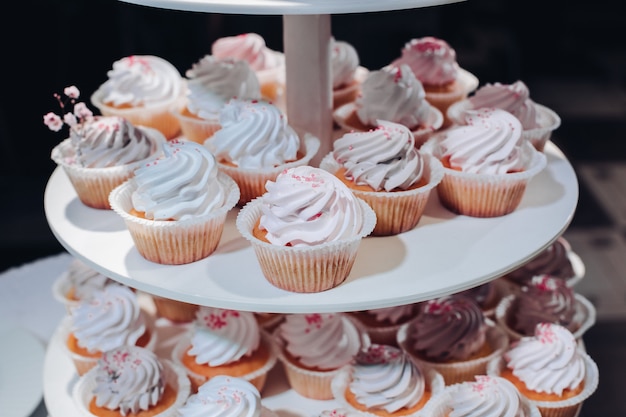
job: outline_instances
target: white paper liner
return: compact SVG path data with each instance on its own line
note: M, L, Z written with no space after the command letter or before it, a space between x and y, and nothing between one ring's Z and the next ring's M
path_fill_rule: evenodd
M588 329L594 325L596 321L596 310L593 304L581 294L575 293L575 314L573 320L576 327L571 332L577 340L580 340ZM517 294L510 294L502 299L496 308L495 313L495 321L507 334L511 342L526 336L533 336L531 335L524 335L511 328L510 324L513 313L511 307Z
M583 358L585 365L584 388L579 394L573 397L559 401L540 401L529 399L530 402L534 404L539 408L542 417L574 417L578 415L584 401L592 395L596 391L599 381L599 370L594 360L580 348L580 353ZM495 358L495 359L488 364L487 375L500 375L501 371L506 367L505 357Z
M164 379L168 385L171 385L177 394L175 401L170 407L160 413L154 415L151 417L173 417L178 416L178 411L190 395L190 383L183 369L168 360L160 359L163 365ZM89 404L94 396L93 392L97 384L95 379L97 370L93 369L78 379L72 390L72 398L78 412L82 415L88 417L98 417L89 411Z
M447 386L456 383L466 381L473 381L475 376L486 373L488 363L495 358L500 357L509 346L509 341L507 335L503 330L490 320L486 318L487 326L486 339L493 351L490 354L479 358L463 361L459 361L451 363L439 363L426 360L415 353L410 345L410 340L408 336L408 331L411 325L411 322L405 324L398 330L397 341L399 346L419 365L425 370L432 369L440 373L443 377Z
M425 209L431 192L441 181L444 173L442 164L430 154L422 154L425 164L425 176L427 183L420 187L407 190L390 192L382 191L373 191L369 192L353 189L354 195L368 203L376 213L377 222L372 235L379 236L396 235L415 228L420 220ZM320 161L320 167L334 175L342 166L334 158L331 151Z
M274 338L264 330L260 330L261 338L264 345L268 347L269 355L267 362L261 367L245 375L237 376L250 382L261 392L265 384L269 371L274 367L278 359L278 350ZM182 359L191 344L191 330L183 333L172 349L171 357L174 363L183 368L191 382L192 388L192 392L197 391L198 387L208 380L206 376L196 373L184 366Z
M449 404L451 403L460 386L459 384L453 384L445 387L436 397L431 399L423 411L423 415L426 417L449 417L450 413L452 409ZM524 412L523 417L542 417L541 413L536 405L528 400L527 398L520 395L520 404L521 408Z
M288 291L306 293L323 291L336 287L345 281L352 268L362 239L373 231L376 223L376 215L372 208L361 199L357 199L363 214L363 224L360 233L348 239L333 241L313 246L302 246L295 247L274 245L256 238L251 232L261 214L262 198L258 197L246 204L239 212L236 221L237 228L242 236L251 243L264 276L272 285Z
M222 173L218 173L217 179L225 188L227 196L223 206L207 214L193 218L177 221L164 221L144 219L130 214L132 207L131 196L136 187L132 180L127 181L113 190L109 197L112 208L124 221L139 253L146 259L155 263L173 265L190 263L207 257L214 252L219 244L228 212L235 206L239 198L239 188L232 178Z
M107 116L119 116L128 120L134 125L151 127L161 132L167 140L173 139L179 135L180 131L180 124L177 118L172 114L171 110L180 106L180 102L184 101L185 96L175 97L169 100L147 106L131 108L118 108L108 105L103 102L103 92L97 89L92 95L90 99L93 105L98 108L102 115ZM182 88L181 91L186 91L186 88Z
M194 117L184 113L184 106L179 107L171 110L172 115L178 119L182 136L188 140L201 144L203 144L206 139L212 136L217 131L222 128L219 119L219 115L216 115L214 119L205 119L198 117Z
M196 317L196 313L199 309L199 305L189 303L155 295L149 295L152 299L156 312L157 317L164 318L174 323L185 323L192 322Z
M351 366L342 369L333 379L331 383L331 390L333 394L333 398L339 403L340 407L345 408L365 417L381 417L373 412L361 411L348 402L345 397L345 393L351 381ZM433 401L445 390L445 383L443 377L437 372L433 370L423 370L426 384L431 393L431 397L424 405L421 409L413 413L401 414L396 414L405 417L416 417L420 416L429 417L431 416L424 411L430 409L429 405Z
M237 205L242 206L253 199L260 196L266 191L265 186L267 181L274 181L279 174L284 170L299 166L308 165L312 159L317 153L320 146L320 139L308 133L303 135L302 140L302 149L304 153L303 157L295 161L289 162L275 167L271 167L260 169L249 169L227 165L228 164L218 163L220 171L231 177L237 184L240 190L240 196Z
M547 158L543 153L538 151L528 142L524 142L520 148L526 155L527 164L524 171L497 175L468 173L444 167L444 176L437 189L441 203L452 212L473 217L499 217L513 212L520 204L530 180L544 169L547 163ZM427 143L423 145L422 149L440 159L441 155L437 137L433 137Z
M150 136L152 143L152 150L150 156L141 160L128 164L102 168L90 168L81 166L73 162L75 158L75 151L70 138L65 139L52 149L51 158L58 166L62 167L69 179L80 201L88 207L99 209L110 209L109 194L115 188L131 177L136 169L147 161L152 160L160 152L165 139L163 135L157 130L141 126L135 126Z

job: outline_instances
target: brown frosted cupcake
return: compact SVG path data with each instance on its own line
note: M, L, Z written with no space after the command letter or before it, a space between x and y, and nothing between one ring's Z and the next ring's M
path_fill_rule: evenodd
M244 238L251 243L264 276L274 286L291 292L319 292L333 288L345 281L352 268L362 239L374 229L376 218L374 211L364 201L359 199L337 178L323 169L306 166L287 169L273 181L267 181L266 193L248 203L240 210L236 222L237 228Z
M361 324L368 335L372 343L391 346L397 346L397 334L401 326L414 318L417 314L419 310L419 303L413 303L411 304L382 308L351 312L347 313Z
M431 192L439 183L443 177L443 168L437 159L428 154L421 153L414 145L414 139L409 129L400 124L383 121L379 121L378 128L365 132L347 133L333 143L333 151L325 156L319 166L335 175L351 189L357 197L367 202L376 212L377 222L372 235L395 235L412 229L416 227L424 211Z

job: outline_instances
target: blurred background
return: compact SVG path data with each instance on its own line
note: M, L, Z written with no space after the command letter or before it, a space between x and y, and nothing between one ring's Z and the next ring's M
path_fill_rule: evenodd
M626 337L626 229L626 50L623 43L623 23L626 16L619 1L597 0L593 3L565 0L510 2L494 0L470 0L463 2L411 10L331 16L334 37L352 43L359 53L362 66L377 70L398 56L403 45L413 38L431 35L447 40L456 51L460 65L477 76L481 83L524 81L529 87L532 99L558 112L563 125L553 134L553 140L570 160L579 177L580 201L572 222L565 234L588 268L582 292L598 306L599 323L585 339L601 367L601 390L585 405L583 416L626 415L626 406L612 381L625 373ZM0 103L0 151L4 161L0 166L0 190L3 221L0 234L0 271L64 250L49 230L43 211L43 195L48 178L56 166L50 159L50 151L63 137L48 130L41 120L46 112L59 110L52 94L76 84L85 100L103 82L114 61L132 54L154 54L169 60L183 73L197 60L210 52L211 44L219 37L254 31L264 37L269 48L282 50L282 16L223 15L168 10L139 6L113 0L57 0L53 1L11 2L0 16L3 99Z

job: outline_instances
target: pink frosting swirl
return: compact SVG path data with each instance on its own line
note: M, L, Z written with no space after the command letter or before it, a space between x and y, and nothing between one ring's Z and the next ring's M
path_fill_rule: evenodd
M540 275L547 275L567 281L575 276L575 272L572 264L570 260L571 246L563 237L560 237L536 256L520 267L505 275L506 278L512 280L520 285L524 285L535 276Z
M415 352L430 360L441 362L449 360L465 360L477 352L484 345L486 338L486 324L484 315L477 303L466 297L457 294L436 299L424 303L416 318L410 322L407 334L409 344Z
M258 34L254 33L245 33L240 35L218 38L211 46L212 55L219 59L230 58L246 61L254 71L260 71L268 69L275 68L284 64L284 58L282 54L267 47L264 38Z
M456 52L446 41L430 36L421 38L413 39L406 43L402 51L401 57L392 62L396 65L407 64L418 79L425 85L441 86L453 82L457 79L459 67L456 58Z
M473 109L486 108L484 107L499 108L508 111L519 119L522 125L523 129L533 129L539 126L535 104L529 97L529 90L526 84L519 80L511 84L495 83L488 83L480 88L468 99L471 104Z

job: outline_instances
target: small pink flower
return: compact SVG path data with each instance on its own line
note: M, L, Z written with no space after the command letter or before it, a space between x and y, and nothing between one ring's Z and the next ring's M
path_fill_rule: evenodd
M66 113L64 116L63 120L68 126L72 127L76 125L78 121L75 115L71 113Z
M43 118L44 124L51 130L56 132L60 131L63 125L63 120L56 114L52 112L48 112Z
M82 120L90 118L94 115L93 114L91 110L89 110L84 102L80 102L75 104L74 109L74 114L77 118Z
M72 99L75 99L79 97L80 93L79 89L75 86L69 86L64 89L64 94L68 97Z

